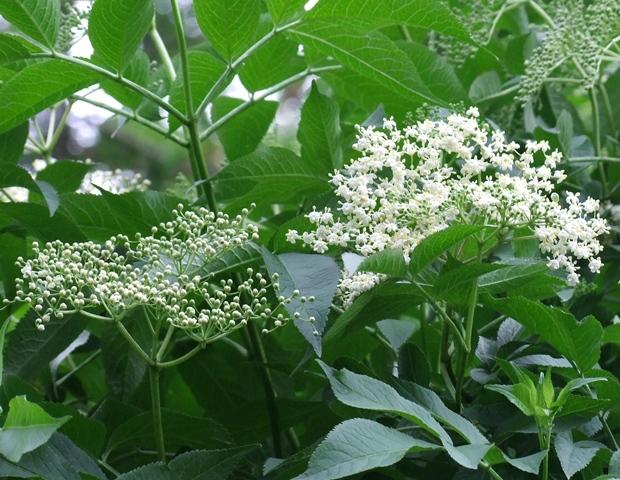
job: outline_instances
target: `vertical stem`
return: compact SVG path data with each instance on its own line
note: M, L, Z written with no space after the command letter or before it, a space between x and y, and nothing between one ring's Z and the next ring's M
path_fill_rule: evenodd
M171 4L172 8L176 31L182 70L184 95L186 113L188 122L185 128L189 143L189 152L192 165L193 174L196 180L200 182L199 188L203 195L205 196L210 209L215 212L217 209L215 198L212 186L209 182L208 172L206 168L198 131L197 126L197 117L194 111L189 65L187 51L187 46L184 32L183 21L179 7L178 0L171 0Z
M173 82L176 78L176 72L169 54L164 42L159 33L156 27L156 15L153 18L153 25L150 34L152 40L156 50L161 60L166 74L168 78Z
M550 451L551 433L551 428L549 428L546 433L546 436L544 432L543 437L545 440L543 447L546 451L546 454L543 460L543 480L548 480L549 476L549 455Z
M596 91L594 86L589 91L589 96L592 108L593 124L594 145L595 149L595 156L600 157L602 156L601 132L600 119L600 110ZM603 162L599 161L598 164L599 173L603 189L604 195L607 196L608 190L605 170Z
M157 366L149 366L149 379L152 408L152 413L154 429L156 448L161 462L166 462L166 456L162 418L161 407L160 382L159 383L160 371Z
M282 449L280 433L281 431L279 414L276 402L276 395L272 377L267 365L267 360L263 345L256 326L253 322L249 322L247 326L250 341L252 345L256 358L260 362L259 366L266 396L268 410L270 419L275 457L282 458Z

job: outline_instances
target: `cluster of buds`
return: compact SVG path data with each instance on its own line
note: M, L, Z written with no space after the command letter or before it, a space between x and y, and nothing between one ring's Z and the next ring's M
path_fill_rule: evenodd
M288 317L283 307L301 295L297 291L288 297L281 296L277 275L267 277L250 269L246 270L247 277L239 282L228 279L217 280L205 267L225 253L258 238L257 227L246 222L247 210L233 218L221 213L213 214L205 209L187 210L181 204L173 211L174 218L153 228L151 236L138 235L133 239L123 235L113 236L102 244L91 242L66 243L59 241L48 242L43 246L33 243L34 258L26 260L20 257L18 262L23 277L17 280L16 301L29 303L37 314L37 326L41 331L53 317L60 318L71 313L96 314L103 311L106 318L118 321L134 308L141 307L153 318L184 330L192 337L202 342L223 336L253 319L266 321L272 318L274 327L282 326Z

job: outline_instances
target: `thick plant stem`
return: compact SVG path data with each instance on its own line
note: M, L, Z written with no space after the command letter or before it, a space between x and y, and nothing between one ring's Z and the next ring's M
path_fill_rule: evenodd
M214 213L216 210L216 205L214 193L210 183L200 142L200 137L197 128L197 117L194 112L187 47L180 8L177 0L171 0L171 4L173 13L181 62L185 105L187 120L185 127L186 134L189 144L188 148L191 161L193 174L196 180L200 182L199 187L201 192L205 197L209 207Z
M478 298L478 281L477 279L472 282L471 292L468 307L468 309L465 326L465 339L466 349L460 357L461 360L458 366L457 383L456 388L455 399L457 407L460 411L462 404L462 392L466 368L471 355L473 331L475 315L475 311Z
M151 366L149 369L149 379L151 398L152 414L156 447L160 461L165 462L166 460L166 456L162 418L161 407L160 383L159 382L160 372L159 368L155 366Z
M267 366L267 360L263 345L259 335L258 331L254 322L249 322L247 328L249 335L249 339L253 349L260 371L264 387L267 402L267 406L270 419L273 443L275 457L282 458L281 430L279 414L276 402L277 398L273 381L271 374Z

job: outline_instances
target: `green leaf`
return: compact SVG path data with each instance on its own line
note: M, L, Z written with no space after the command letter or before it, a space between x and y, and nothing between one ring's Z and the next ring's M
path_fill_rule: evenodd
M602 448L606 448L603 444L592 441L584 441L574 442L570 431L555 434L554 443L554 447L562 469L567 479L569 479L576 473L587 467L598 451Z
M401 278L406 276L408 270L405 262L404 255L401 249L385 249L374 254L362 261L362 262L358 267L358 271L372 272L386 275L390 277L394 277Z
M50 213L48 208L42 205L31 203L6 203L0 202L0 213L5 216L12 219L19 225L28 231L29 234L41 240L46 241L58 240L67 241L84 241L85 237L75 224L61 212L57 211L54 216L50 218Z
M254 152L267 132L274 119L279 103L274 101L260 100L243 112L234 117L217 130L218 137L223 145L227 159L230 161ZM243 100L222 96L214 101L212 107L212 117L214 122L220 119L243 103Z
M439 449L437 445L410 436L391 428L386 427L374 421L359 418L345 421L335 427L315 450L310 459L307 470L301 475L297 476L294 480L327 480L343 478L362 472L391 465L402 459L408 452L425 451Z
M27 122L1 134L0 135L0 164L17 164L22 155L29 131L29 126Z
M10 462L0 458L0 474L3 478L12 477L31 479L35 477L47 480L82 480L93 478L100 480L106 480L105 476L94 461L62 434L55 433L47 443L35 450L24 455L18 464Z
M409 265L409 271L414 275L418 273L435 260L446 251L457 244L481 231L484 227L476 225L459 225L457 224L440 231L433 233L419 243L412 252Z
M479 277L478 286L481 292L490 293L495 293L507 291L520 286L526 283L534 276L540 273L548 271L548 267L543 263L522 263L524 264L507 265L493 271L491 271Z
M71 193L76 191L80 186L84 177L93 167L89 164L82 162L67 160L62 160L49 165L44 169L37 173L37 180L44 181L49 184L59 193Z
M472 264L463 264L451 269L443 269L437 279L433 286L433 292L438 298L465 301L472 284L473 280L486 274L505 267L504 265L493 263L474 263Z
M531 474L538 475L540 468L540 466L547 453L546 451L542 451L524 457L514 458L508 457L507 455L503 454L504 459L511 465L520 470Z
M256 445L250 445L235 448L212 450L198 450L187 452L177 456L166 465L159 463L146 465L118 477L118 480L226 480L239 465L245 457L257 449Z
M278 35L263 45L250 56L239 70L239 77L243 84L249 91L254 92L268 88L304 70L306 66L302 58L297 55L298 45L289 39Z
M34 180L30 174L25 169L10 163L8 164L0 164L0 188L9 187L20 187L25 188L29 191L42 196L46 202L49 210L50 216L53 216L59 204L58 195L54 188L50 185L42 180Z
M0 33L0 65L14 69L14 67L18 65L23 66L23 61L29 58L31 51L38 50L36 47L30 44L22 37L4 33Z
M557 123L556 127L558 131L558 138L562 152L569 159L571 155L571 146L574 134L573 121L572 117L569 111L563 109L557 119Z
M313 52L332 57L338 62L347 68L374 81L382 84L384 88L406 97L410 96L422 102L426 101L432 104L444 105L447 103L435 97L421 78L414 63L410 59L396 44L385 35L376 31L369 31L364 25L354 22L343 25L342 21L318 19L300 25L289 30L289 34Z
M620 324L613 324L606 327L603 332L602 342L605 344L611 343L614 344L620 344Z
M620 451L615 451L612 455L609 465L609 473L611 474L620 475Z
M142 50L137 50L129 62L122 71L122 76L126 79L130 80L139 85L146 87L149 80L150 60L147 54ZM134 110L138 108L144 99L144 97L133 90L129 89L115 81L108 79L102 79L100 84L104 91L116 99L122 104Z
M33 316L29 315L21 319L16 328L8 335L5 353L5 375L15 375L27 381L35 379L40 372L49 366L49 362L71 344L85 328L74 318L67 316L61 320L54 318L47 323L45 333L40 332L36 329Z
M219 53L227 60L235 58L247 49L255 39L259 23L262 3L258 0L194 0L194 8L198 24L203 33Z
M559 393L555 402L555 405L562 406L568 396L568 394L592 383L608 381L606 377L594 377L592 378L579 378L571 379L562 389Z
M61 195L62 204L59 211L83 232L90 240L105 241L111 236L119 233L131 236L137 233L150 233L152 227L172 218L172 211L179 203L179 199L163 193L153 191L133 192L118 195L103 191L101 195L88 195L72 193Z
M286 149L274 147L260 149L253 153L236 160L220 172L213 180L219 199L226 201L234 201L228 208L238 211L253 202L260 206L275 203L284 203L298 199L303 195L315 194L329 190L328 177L313 166L307 164L291 151Z
M398 353L400 349L407 341L420 327L419 321L400 320L392 319L387 319L377 322L377 326L382 335L386 338L396 353Z
M323 362L317 361L327 376L335 396L344 404L357 408L392 413L403 417L419 426L438 438L449 455L458 463L467 468L476 469L480 459L478 455L484 455L491 445L487 443L467 445L460 447L454 447L451 439L447 432L434 418L430 411L422 406L403 397L392 387L378 380L343 369L339 371L331 368Z
M152 0L96 0L92 8L89 18L88 34L94 49L96 61L115 71L122 72L134 56L144 37L151 28L154 14L154 8Z
M340 125L340 114L338 105L334 99L320 93L317 85L314 81L301 111L301 117L297 137L301 145L301 157L306 162L318 165L328 173L342 166L342 150L341 146L342 136Z
M343 19L357 19L365 21L374 28L381 28L394 25L406 25L413 28L428 31L432 30L468 42L472 41L466 28L444 3L435 1L423 0L368 0L361 2L354 0L331 0L326 2L321 2L306 15L310 18L333 17L343 17Z
M50 59L29 65L17 73L3 84L0 90L0 103L3 107L3 113L0 119L0 133L10 130L27 121L30 117L65 98L75 92L97 82L97 74L81 66L54 59Z
M515 297L495 302L496 307L503 313L513 318L556 349L561 354L574 363L584 372L588 370L596 364L599 359L603 329L600 323L594 317L589 316L579 322L570 314L556 308L546 306L540 303L520 297Z
M0 387L2 386L4 375L4 353L6 333L9 326L11 322L10 317L3 320L2 326L0 328Z
M261 251L260 247L252 242L250 242L240 247L236 247L225 251L214 258L203 266L203 271L205 274L218 275L234 271L238 271L256 265L262 261Z
M303 7L307 2L307 0L266 0L267 7L270 13L273 21L275 25L281 24L283 20L287 20L293 17L301 15L304 11Z
M55 418L46 413L41 407L28 401L25 396L18 396L10 400L7 418L0 432L0 453L9 460L18 463L23 455L34 450L48 441L54 432L71 417Z
M3 0L0 3L0 13L8 22L33 39L51 48L54 48L58 34L61 14L60 0Z
M309 297L314 296L316 300L303 302L298 298L294 298L291 302L285 305L289 314L292 318L297 311L300 315L298 319L294 319L295 326L312 346L315 352L320 356L322 351L321 341L328 315L340 276L340 271L336 263L331 257L313 254L307 254L289 253L276 256L272 254L267 249L263 248L262 253L265 264L270 275L279 274L280 294L286 297L292 296L294 290L299 290L301 296ZM310 317L314 317L314 321L310 322Z
M507 399L519 409L525 416L532 416L536 413L535 390L532 394L532 390L528 388L528 386L523 384L505 385L498 385L485 385L486 389L499 393Z
M210 91L224 72L226 68L226 64L209 53L204 51L190 51L188 54L188 64L193 108L196 109L202 100ZM180 111L187 115L184 93L183 78L182 71L177 77L170 91L170 103ZM169 117L169 131L173 132L178 129L181 125L177 117Z

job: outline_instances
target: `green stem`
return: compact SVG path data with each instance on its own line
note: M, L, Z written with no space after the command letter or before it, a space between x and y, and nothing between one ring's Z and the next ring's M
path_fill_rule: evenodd
M200 134L200 140L203 141L225 124L236 116L267 97L308 76L323 72L336 70L342 68L339 64L321 67L309 68L292 76L265 90L259 95L254 95L248 100L238 106L216 121Z
M138 93L142 96L151 101L175 117L183 124L187 124L187 119L184 114L163 99L142 86L118 74L85 60L76 57L72 57L58 52L44 52L42 53L35 53L30 56L34 58L53 58L77 65L90 70L125 87Z
M176 72L170 56L165 44L158 31L156 25L156 18L154 15L153 20L153 25L150 34L151 39L160 58L166 74L170 81L174 81L176 78Z
M494 470L492 466L485 461L481 461L481 466L488 472L490 477L495 480L503 480L501 476Z
M214 192L211 183L207 181L209 177L197 128L197 122L198 114L194 113L190 73L186 42L181 11L177 0L171 0L173 14L179 49L179 54L181 61L185 107L187 113L186 132L186 136L189 141L189 151L192 164L192 169L194 177L201 182L199 188L206 199L210 209L215 212L217 208Z
M546 433L546 436L543 432L543 437L545 441L543 448L547 451L543 460L543 480L548 480L549 476L549 463L550 445L552 433L551 432L551 428L549 428Z
M151 366L149 369L149 381L151 397L152 413L156 446L160 461L165 462L166 460L166 456L161 408L160 377L160 370L155 366Z
M170 324L167 331L163 341L159 349L156 354L155 361L160 362L165 355L168 346L171 340L174 333L175 327L171 324Z
M88 357L66 374L55 382L55 386L58 387L62 385L66 381L81 369L97 358L101 353L100 348L88 356Z
M249 334L249 338L255 355L263 382L267 402L267 406L270 419L274 451L274 455L278 458L282 458L281 432L280 419L276 401L277 398L271 373L267 365L267 360L263 345L259 335L258 331L254 322L249 322L247 326L247 330Z
M135 351L145 360L148 365L152 366L156 365L154 361L142 348L133 337L130 333L120 321L115 321L117 328L121 334Z
M594 142L595 154L598 158L602 156L600 112L595 86L588 91L592 109ZM607 196L608 192L604 163L600 161L597 163L604 194Z
M164 368L168 368L172 367L177 366L185 362L197 354L205 348L206 343L200 343L183 355L173 360L165 362L158 362L158 366L163 369Z

